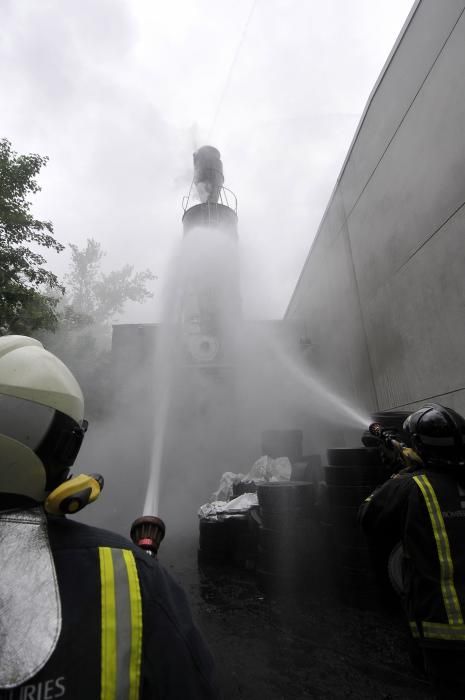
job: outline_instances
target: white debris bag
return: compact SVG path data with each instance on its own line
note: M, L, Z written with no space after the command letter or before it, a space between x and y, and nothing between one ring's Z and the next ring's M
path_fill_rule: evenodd
M210 502L221 501L229 501L233 495L233 488L234 484L241 482L245 478L243 474L240 473L236 474L232 472L227 472L222 475L219 486L218 490L213 493L210 499Z
M257 493L245 493L232 500L234 484L245 482L273 482L290 480L292 468L289 459L285 457L274 459L267 456L263 456L256 461L247 475L241 473L225 472L221 478L219 488L212 495L209 502L200 507L198 514L201 519L222 520L228 517L244 516L250 508L258 505Z
M202 505L198 512L199 518L207 520L224 520L233 517L245 517L251 508L258 505L258 499L256 493L246 493L228 502L224 501L216 501Z
M254 464L250 472L243 480L252 481L279 481L290 480L291 476L292 468L290 461L287 457L282 457L275 459L273 459L268 456L261 456Z

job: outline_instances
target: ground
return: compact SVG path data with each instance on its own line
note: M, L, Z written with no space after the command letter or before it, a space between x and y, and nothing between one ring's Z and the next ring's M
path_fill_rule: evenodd
M160 549L160 561L182 585L190 598L194 616L215 657L225 700L298 700L302 699L327 700L350 698L357 700L425 700L433 697L428 684L414 672L408 658L408 636L400 613L394 605L367 610L343 604L332 586L321 588L310 586L307 594L267 597L257 586L255 573L235 567L227 566L199 568L197 561L197 542L193 540L172 540L167 539Z

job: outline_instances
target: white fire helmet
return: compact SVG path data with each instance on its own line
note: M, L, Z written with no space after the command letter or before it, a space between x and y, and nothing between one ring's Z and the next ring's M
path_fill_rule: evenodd
M48 493L65 479L78 454L87 425L84 419L84 400L82 392L74 376L61 360L46 350L39 341L25 336L11 335L0 337L0 494L28 497L38 502L44 501Z

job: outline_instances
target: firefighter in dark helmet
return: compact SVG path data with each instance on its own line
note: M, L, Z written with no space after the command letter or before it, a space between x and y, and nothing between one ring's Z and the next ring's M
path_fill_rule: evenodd
M0 700L98 700L193 699L217 698L212 658L194 624L185 595L154 558L119 535L71 521L66 517L97 498L104 481L97 475L69 476L69 471L78 454L87 425L84 419L84 402L80 387L67 367L36 340L21 336L0 337Z
M403 428L410 438L412 448L420 460L410 460L410 466L395 475L380 487L362 504L359 515L363 530L376 540L396 539L402 543L402 582L404 602L412 635L417 639L423 654L425 668L439 698L465 698L465 419L455 411L437 404L428 404L413 413L406 419Z

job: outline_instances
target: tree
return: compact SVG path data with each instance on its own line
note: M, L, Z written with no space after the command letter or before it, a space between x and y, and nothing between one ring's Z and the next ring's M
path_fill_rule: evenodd
M156 277L148 270L136 272L128 265L106 274L100 269L105 253L98 242L90 238L83 249L70 243L71 261L69 272L65 277L66 293L57 310L59 314L59 324L56 332L37 335L47 347L65 362L76 377L83 391L86 401L86 414L93 420L101 420L109 415L111 403L111 360L109 342L109 327L116 314L122 311L127 301L142 302L153 295L145 284Z
M122 311L127 301L142 302L154 295L146 289L146 283L156 278L150 270L134 272L132 266L126 265L119 269L106 274L101 271L101 262L105 254L98 242L89 237L85 248L80 249L75 244L69 244L72 254L70 271L65 278L69 300L74 311L79 314L86 314L92 318L95 323L105 324Z
M54 239L52 222L36 219L31 212L30 196L40 191L36 178L42 167L48 162L48 158L34 154L20 155L13 151L10 142L6 139L0 139L0 334L11 333L29 334L38 329L54 330L58 320L56 309L63 288L55 275L43 267L46 260L36 249L41 247L60 252L65 247Z

